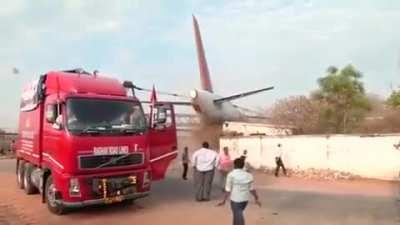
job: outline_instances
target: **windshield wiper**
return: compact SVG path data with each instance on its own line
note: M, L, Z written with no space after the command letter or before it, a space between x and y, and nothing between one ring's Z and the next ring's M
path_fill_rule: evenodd
M118 161L127 157L133 153L129 153L124 155L114 158L116 157L113 157L108 161L96 167L96 169L104 167L110 165L117 163Z
M128 134L141 133L145 131L145 129L143 128L126 128L121 130L123 131L121 132Z
M145 128L141 127L137 127L133 126L130 124L112 124L111 127L112 130L120 133L129 134L140 133L145 131Z
M89 134L99 134L101 130L102 131L107 130L103 127L88 127L84 129L80 132L82 133Z

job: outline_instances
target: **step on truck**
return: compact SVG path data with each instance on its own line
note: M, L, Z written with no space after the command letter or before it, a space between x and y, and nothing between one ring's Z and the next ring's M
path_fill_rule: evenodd
M150 191L152 181L164 179L169 163L177 156L177 141L174 110L171 104L161 102L149 104L149 117L145 115L141 103L134 93L134 85L130 82L119 82L118 80L89 73L79 69L77 70L48 72L35 81L28 84L23 90L20 107L19 126L19 134L16 144L16 171L18 187L22 189L28 194L38 193L51 212L61 214L71 208L125 201L129 202L147 196Z

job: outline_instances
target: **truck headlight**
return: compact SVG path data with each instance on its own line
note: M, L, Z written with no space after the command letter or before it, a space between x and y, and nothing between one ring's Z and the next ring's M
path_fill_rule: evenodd
M143 178L143 187L147 187L150 186L151 180L151 176L149 172L147 170L145 173L144 171Z
M70 178L69 189L69 195L72 196L79 196L81 195L80 191L79 180L76 178Z

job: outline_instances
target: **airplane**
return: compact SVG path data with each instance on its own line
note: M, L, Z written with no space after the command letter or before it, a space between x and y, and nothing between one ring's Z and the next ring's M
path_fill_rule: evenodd
M234 104L231 101L273 89L273 86L255 90L232 95L230 96L224 97L214 93L207 63L204 49L201 36L198 22L194 14L192 17L193 21L194 33L198 62L200 73L201 89L194 89L190 91L190 102L178 101L170 103L177 105L183 105L192 106L195 111L203 122L214 124L220 124L226 121L246 121L250 118L267 118L262 116L249 116L242 112L244 108ZM166 92L157 92L161 94L171 95L179 97L188 97L177 94L173 94ZM135 86L138 90L150 91L146 89ZM143 103L149 103L148 101Z

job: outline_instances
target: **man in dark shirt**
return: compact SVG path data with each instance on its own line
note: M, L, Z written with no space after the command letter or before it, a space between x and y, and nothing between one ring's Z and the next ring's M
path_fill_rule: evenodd
M185 145L182 155L182 159L183 171L182 178L185 180L187 180L187 173L188 169L189 159L188 147L186 146Z

